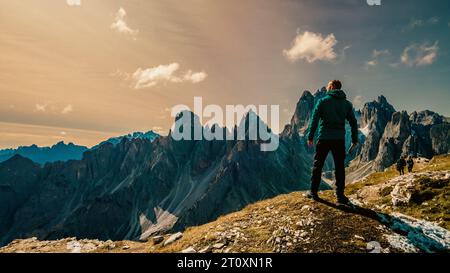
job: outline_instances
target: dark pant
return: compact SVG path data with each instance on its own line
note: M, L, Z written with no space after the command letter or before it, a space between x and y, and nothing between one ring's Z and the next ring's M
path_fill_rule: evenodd
M311 192L316 193L318 192L321 180L322 174L322 169L328 154L331 150L334 161L335 167L336 188L336 192L338 196L342 196L344 194L345 184L345 159L346 155L345 146L345 140L319 140L316 146L316 153L314 159L314 164L312 173L311 184Z

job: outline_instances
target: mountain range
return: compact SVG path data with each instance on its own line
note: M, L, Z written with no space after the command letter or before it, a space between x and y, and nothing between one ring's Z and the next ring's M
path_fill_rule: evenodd
M16 149L6 149L0 150L0 162L6 161L15 155L20 155L29 159L39 164L52 163L58 161L81 160L83 156L83 153L89 149L88 147L77 145L70 143L66 144L62 141L50 147L40 147L36 145L26 146L22 146ZM124 137L130 140L139 138L143 139L147 139L151 141L155 140L159 135L151 130L147 132L134 132L134 133L122 136L110 138L91 148L91 149L95 149L106 143L111 143L116 146Z
M0 164L0 244L6 244L16 238L37 237L41 239L55 239L73 236L87 238L120 240L124 239L143 240L154 234L183 230L187 227L207 223L227 213L239 210L249 204L284 193L308 189L313 151L306 146L305 134L312 110L317 100L326 95L324 87L313 94L307 90L302 94L292 119L280 135L280 144L278 150L271 152L261 152L259 140L246 140L227 141L217 140L175 141L170 135L153 138L124 137L103 143L85 152L80 160L59 161L41 166L18 154ZM348 157L349 167L349 181L359 179L377 170L387 168L402 154L411 154L424 157L448 153L450 148L449 132L450 124L439 114L429 111L410 113L398 112L387 101L385 97L381 96L376 101L365 104L362 110L356 112L361 127L360 134L361 145L357 151ZM250 113L241 122L240 126L248 124ZM183 112L179 115L189 115L195 120L194 113ZM328 161L326 169L332 171L332 162ZM215 125L211 130L226 130ZM331 188L325 182L321 188Z
M54 162L58 161L79 160L81 159L83 154L88 148L84 146L76 145L72 143L66 144L64 142L60 142L50 147L39 147L36 145L26 146L22 146L16 149L6 149L0 150L0 162L6 161L15 155L20 155L24 157L28 158L37 163L42 164Z

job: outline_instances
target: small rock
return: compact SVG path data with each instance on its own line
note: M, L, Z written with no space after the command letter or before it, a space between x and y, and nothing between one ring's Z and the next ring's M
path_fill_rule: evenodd
M176 233L170 236L163 244L164 246L168 246L167 245L171 244L181 238L182 238L183 234L181 232L177 232L179 233Z
M152 241L154 245L155 243L155 245L161 243L164 239L164 237L162 236L156 236L152 237Z
M370 241L372 242L367 243L366 249L371 253L381 253L382 249L382 248L379 242L375 241Z
M305 210L309 210L311 207L308 205L304 205L301 209L302 211Z
M197 253L197 252L192 246L190 247L189 247L181 251L181 253Z
M354 235L355 238L363 241L365 240L365 238L359 235Z
M222 243L217 243L212 246L214 249L220 249L224 247L225 245Z
M116 246L114 242L110 240L108 240L105 242L106 248L110 249L110 250L115 248Z
M206 247L200 250L199 253L211 253L212 251L212 247L210 246L206 246Z
M121 248L124 250L126 250L130 248L130 246L126 245L125 245Z

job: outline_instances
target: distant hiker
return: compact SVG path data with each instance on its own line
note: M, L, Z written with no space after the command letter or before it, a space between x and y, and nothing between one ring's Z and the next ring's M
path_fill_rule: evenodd
M336 196L339 204L349 204L349 199L344 195L345 185L345 159L346 155L345 144L345 133L346 135L345 124L346 120L350 123L351 129L352 146L350 150L354 149L358 143L358 128L352 103L346 99L346 94L341 90L342 86L341 82L337 80L333 80L328 84L326 96L318 101L315 106L309 126L308 144L311 148L314 144L314 135L318 130L318 142L317 142L311 181L311 189L306 196L314 200L319 200L318 194L324 163L329 152L331 151L334 161L335 166L336 188Z
M410 173L414 172L413 171L414 164L414 160L413 160L412 156L409 156L407 161L406 161L409 174Z
M400 175L404 175L404 169L406 165L406 163L405 156L401 156L399 160L397 161L396 165L397 171L398 171Z

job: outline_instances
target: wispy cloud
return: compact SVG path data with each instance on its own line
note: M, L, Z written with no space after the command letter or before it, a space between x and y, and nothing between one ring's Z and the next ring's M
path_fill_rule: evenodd
M126 16L127 16L127 12L121 7L117 12L115 16L115 20L111 25L111 29L118 31L120 33L126 34L134 36L138 34L139 30L135 30L129 27L125 20Z
M325 37L320 33L316 33L307 31L300 34L299 32L293 41L290 49L283 50L283 54L289 61L294 62L303 59L310 63L318 61L334 61L337 57L334 47L338 42L336 39L334 34L330 34Z
M387 49L378 50L374 49L372 53L371 58L370 60L366 62L366 68L377 66L379 63L379 59L384 56L390 55L390 51Z
M35 111L40 112L46 112L47 108L47 105L45 104L35 104Z
M62 109L61 113L63 114L67 114L73 111L73 106L70 104L66 106Z
M177 73L181 66L177 63L172 63L167 65L161 65L154 67L145 69L139 68L133 73L132 77L133 83L133 87L136 89L148 88L153 87L161 83L180 83L184 82L197 83L204 81L207 77L206 72L194 72L190 70L185 73L180 75Z
M66 4L70 6L81 6L82 3L81 0L66 0Z
M410 67L417 67L429 65L433 64L436 60L438 55L439 50L438 41L433 44L427 42L420 44L412 44L405 48L401 56L401 63Z
M418 19L414 18L410 20L409 24L406 26L404 30L411 30L422 27L435 25L439 23L440 22L440 18L436 16L433 16L433 17L426 19Z

